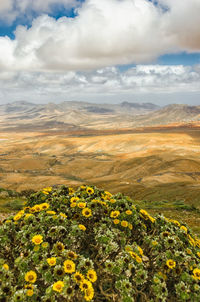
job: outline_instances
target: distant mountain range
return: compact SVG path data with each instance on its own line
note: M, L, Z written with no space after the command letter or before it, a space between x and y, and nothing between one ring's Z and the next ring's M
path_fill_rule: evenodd
M160 107L151 103L131 103L125 101L119 104L98 104L83 102L63 102L59 104L50 103L46 104L36 104L24 101L18 101L20 102L9 103L4 105L0 105L0 128L6 130L13 129L33 130L58 129L67 130L90 129L103 129L130 128L161 125L166 125L170 123L187 123L193 121L200 121L200 106L192 106L180 104L176 104Z

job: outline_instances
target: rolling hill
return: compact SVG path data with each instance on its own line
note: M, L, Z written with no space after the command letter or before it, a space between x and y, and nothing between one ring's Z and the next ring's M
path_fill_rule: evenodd
M35 104L23 101L21 102L16 102L3 105L0 106L0 129L9 130L30 130L61 129L65 130L104 129L110 129L131 128L162 125L167 125L171 123L186 123L196 121L200 121L200 106L191 106L179 104L175 104L162 107L149 103L130 103L125 101L119 104L98 104L82 102L63 102L59 104L55 104L51 103L47 104Z

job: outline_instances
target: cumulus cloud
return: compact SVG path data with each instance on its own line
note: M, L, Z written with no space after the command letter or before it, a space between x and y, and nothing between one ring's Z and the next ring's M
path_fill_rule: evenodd
M180 65L174 66L150 65L139 65L122 72L119 68L113 67L108 67L88 72L73 72L75 71L51 73L47 72L4 72L0 73L0 103L11 101L22 100L37 102L42 102L72 100L98 101L102 102L107 100L117 102L124 100L138 101L142 97L144 101L151 101L159 103L165 101L167 94L169 97L168 102L173 100L173 102L195 102L199 103L200 89L200 64L193 67L188 67ZM180 97L175 98L176 94L182 95L181 100Z
M9 24L13 22L17 17L20 18L26 17L31 18L32 14L35 13L51 13L55 7L55 5L57 6L61 6L67 9L78 6L78 0L1 0L0 3L0 20L5 22Z
M57 20L47 15L40 16L34 20L30 28L23 26L18 26L15 33L15 39L11 40L6 37L0 37L0 66L2 70L29 71L49 71L90 70L112 65L133 63L137 64L153 62L158 56L163 54L182 51L195 52L200 52L200 20L199 16L200 12L200 0L158 0L156 4L147 0L86 0L81 7L77 8L77 16L74 18L63 17ZM49 8L56 0L50 0L46 1L36 0L32 1L28 0L20 0L18 6L21 6L21 10L26 10L29 2L33 3L34 8L42 11ZM56 3L62 2L69 5L71 0L56 1ZM1 8L6 7L6 2Z

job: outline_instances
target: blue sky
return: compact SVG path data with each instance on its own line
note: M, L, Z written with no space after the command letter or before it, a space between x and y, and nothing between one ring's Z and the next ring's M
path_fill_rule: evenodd
M0 8L0 103L30 98L34 102L43 102L54 101L56 94L60 101L73 99L95 101L105 101L118 102L125 99L132 101L142 101L150 99L151 102L164 104L178 102L199 104L200 84L200 0L161 0L155 1L137 0L47 0L1 0Z

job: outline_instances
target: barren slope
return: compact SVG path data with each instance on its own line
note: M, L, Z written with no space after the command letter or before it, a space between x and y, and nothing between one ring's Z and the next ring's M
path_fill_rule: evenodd
M200 131L175 132L171 131L142 133L118 133L105 135L105 133L96 135L87 133L83 136L72 136L73 133L30 133L2 133L0 136L1 151L0 152L0 187L17 189L18 191L30 188L39 189L47 185L66 183L74 185L82 183L91 183L109 188L112 192L122 191L128 194L143 198L151 199L155 192L159 196L159 190L167 186L167 190L169 198L174 198L174 186L181 188L180 192L185 199L189 201L195 196L196 201L200 192L200 150L199 145L200 135ZM176 198L181 198L180 193ZM170 191L173 195L170 197Z

